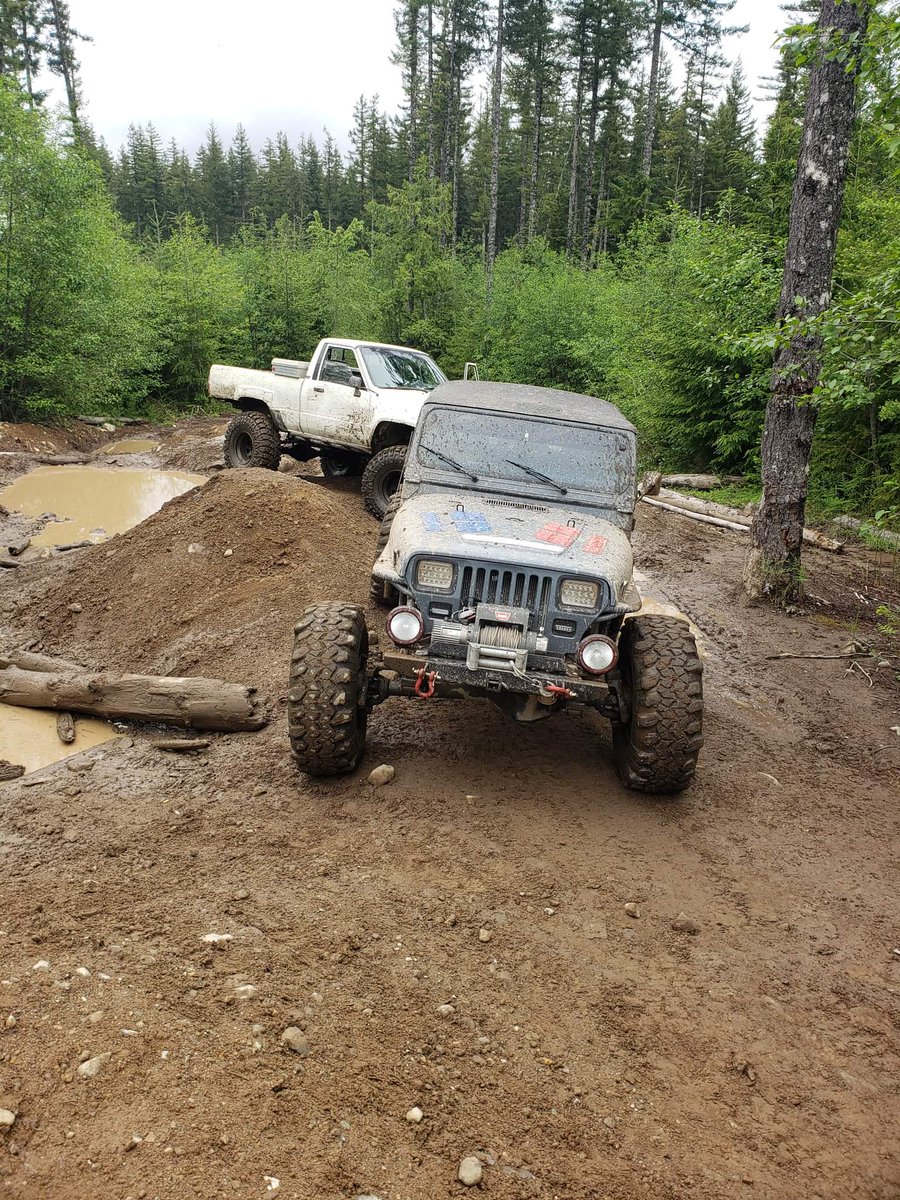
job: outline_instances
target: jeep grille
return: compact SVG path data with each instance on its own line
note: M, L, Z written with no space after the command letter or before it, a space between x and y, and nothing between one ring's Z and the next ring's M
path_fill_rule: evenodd
M461 597L463 606L473 606L481 602L491 604L504 604L526 608L540 618L542 622L546 619L553 596L554 577L550 575L523 572L504 569L466 566L463 570L462 577Z

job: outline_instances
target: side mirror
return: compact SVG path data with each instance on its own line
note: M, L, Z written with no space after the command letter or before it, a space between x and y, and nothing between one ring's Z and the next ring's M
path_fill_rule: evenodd
M365 386L361 373L357 371L351 371L348 381L349 385L354 389L354 395L359 396L361 391Z

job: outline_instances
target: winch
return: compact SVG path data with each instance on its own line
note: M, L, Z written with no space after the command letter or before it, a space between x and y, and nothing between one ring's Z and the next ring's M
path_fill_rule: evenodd
M546 653L548 648L547 638L528 629L531 614L527 608L477 604L470 621L436 621L432 631L432 647L441 642L466 647L466 665L469 670L488 669L522 672L526 670L528 657L532 652Z

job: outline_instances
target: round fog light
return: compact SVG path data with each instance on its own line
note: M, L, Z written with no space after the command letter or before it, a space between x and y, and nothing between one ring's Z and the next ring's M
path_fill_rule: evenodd
M580 644L577 656L579 663L584 670L592 674L603 674L610 670L617 662L618 652L616 644L609 638L602 635L593 635L583 640Z
M386 628L389 635L393 642L400 646L412 646L422 638L424 631L424 624L421 614L415 609L407 606L403 606L394 609L388 616Z

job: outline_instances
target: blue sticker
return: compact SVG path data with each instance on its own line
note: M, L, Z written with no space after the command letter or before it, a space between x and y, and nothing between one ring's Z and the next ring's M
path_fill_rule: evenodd
M450 514L450 518L459 533L471 533L475 534L492 532L492 527L483 513L459 511Z
M439 533L443 531L443 527L441 518L439 514L432 512L427 512L422 514L422 522L426 531L432 533Z

